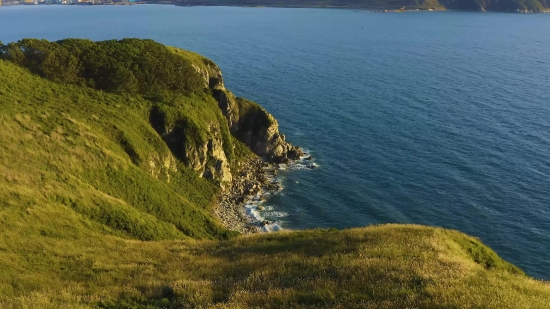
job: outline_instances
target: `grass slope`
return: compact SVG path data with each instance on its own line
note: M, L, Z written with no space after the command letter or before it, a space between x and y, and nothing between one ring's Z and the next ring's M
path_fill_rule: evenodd
M191 240L144 242L100 235L60 239L33 233L24 237L12 235L18 242L0 240L0 307L6 308L289 308L550 308L550 285L528 278L475 239L455 231L411 225L384 225L342 231L318 230L260 235L224 241L195 241Z
M0 61L0 308L246 308L250 307L361 308L550 308L550 285L530 278L475 239L455 231L408 225L388 225L342 231L317 230L239 237L219 226L209 213L218 189L213 183L202 178L176 158L151 124L151 111L160 108L169 127L175 118L189 119L199 131L205 123L223 120L216 103L207 92L172 97L170 102L149 101L138 95L113 94L74 85L63 85L41 78L10 62ZM230 136L225 136L235 143L235 160L251 154Z
M6 224L12 224L37 209L44 211L50 206L70 215L75 212L88 222L96 224L104 233L128 236L144 240L187 238L226 238L232 235L211 219L209 209L213 204L217 187L187 168L172 156L167 146L149 123L149 114L153 104L138 96L128 97L106 93L82 87L57 84L30 74L26 70L5 61L0 61L0 105L1 111L0 148L0 212ZM195 113L203 115L218 108L212 97L185 97L194 104ZM53 229L51 220L44 220L44 230Z

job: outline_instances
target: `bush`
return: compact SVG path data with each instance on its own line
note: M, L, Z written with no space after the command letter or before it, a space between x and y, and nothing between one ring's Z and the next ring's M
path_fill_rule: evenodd
M83 84L98 90L118 93L152 95L161 95L166 92L180 92L186 94L203 91L204 83L201 76L193 67L190 61L173 53L163 45L150 40L133 39L113 40L97 42L80 39L68 39L55 42L35 39L24 39L7 45L0 44L0 57L11 61L27 68L32 72L56 82L67 84Z

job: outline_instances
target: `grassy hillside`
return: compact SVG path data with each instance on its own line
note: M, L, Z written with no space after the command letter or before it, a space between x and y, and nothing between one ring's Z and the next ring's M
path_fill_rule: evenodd
M167 241L143 242L96 234L55 236L27 233L23 236L10 232L0 240L0 307L5 308L288 308L533 308L539 309L550 308L550 285L530 279L473 238L454 231L407 225L385 225L342 231L319 230L261 235L225 241ZM72 226L77 217L65 219Z
M55 227L56 221L77 213L91 224L90 228L107 234L124 235L144 240L186 238L226 238L232 235L211 219L209 207L213 205L218 188L174 157L165 143L149 122L150 112L155 104L138 96L115 95L82 87L54 83L31 74L26 70L6 61L0 61L0 100L1 116L0 144L5 146L0 149L0 205L7 224L17 224L22 215L31 215L34 209L49 212L51 207L58 214L53 218L38 216L37 220L44 221L42 234L65 232ZM175 101L185 110L202 116L198 119L221 117L217 104L211 97L194 95L189 97L182 96Z
M178 151L189 152L189 145L199 145L215 127L225 146L223 150L233 166L251 153L229 133L223 116L209 89L198 89L198 82L173 90L169 80L159 83L159 88L151 88L141 82L145 77L119 67L106 75L114 78L121 72L136 77L133 83L138 88L126 88L126 80L115 80L120 87L104 89L91 81L100 75L88 75L76 61L76 74L66 76L62 68L52 75L42 70L44 62L57 54L35 53L39 62L0 60L0 308L247 308L251 307L358 308L550 308L550 285L531 279L475 239L458 232L419 226L389 225L342 231L318 230L240 237L220 226L210 213L220 188L216 181L202 177L200 172L191 168ZM176 53L193 67L209 62L198 55L181 51ZM173 140L163 133L181 130L180 140ZM251 102L238 98L242 111L250 110ZM126 62L129 66L143 59L138 57Z

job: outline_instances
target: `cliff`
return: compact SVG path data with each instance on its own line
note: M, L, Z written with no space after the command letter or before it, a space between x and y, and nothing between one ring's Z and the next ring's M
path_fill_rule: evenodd
M213 62L199 55L173 48L168 48L152 41L131 39L99 42L71 39L55 42L28 39L0 46L0 57L5 59L4 71L4 117L22 117L35 125L37 134L55 139L58 143L38 143L31 146L49 155L35 159L37 166L49 166L61 160L55 158L56 149L71 148L63 136L68 136L77 149L83 153L78 160L84 160L78 165L65 161L57 168L70 179L76 180L83 191L86 186L93 187L100 199L80 199L78 193L51 193L64 204L95 221L140 239L193 238L226 238L235 234L222 228L211 215L211 209L220 188L224 189L232 179L232 174L239 172L239 164L255 153L267 161L284 162L299 156L301 151L284 140L273 117L256 103L237 98L224 87L221 71ZM25 95L24 101L39 98L36 109L27 104L11 106L21 93ZM112 197L127 206L122 208L113 208L107 197ZM219 91L231 96L229 106L217 95ZM25 149L18 149L18 155L24 156ZM26 74L30 76L23 81L17 79ZM158 181L151 183L148 174ZM97 161L97 153L101 153L102 160Z
M210 60L198 55L175 48L167 48L152 41L138 40L107 41L96 43L90 41L70 39L54 43L42 40L25 40L3 46L3 57L53 81L69 84L84 84L96 89L116 93L127 93L145 96L152 103L149 118L151 124L171 151L171 155L206 178L210 179L221 186L232 180L231 161L235 159L232 135L242 142L258 155L266 160L279 163L298 158L302 151L287 142L279 132L276 119L256 103L242 99L238 99L224 87L221 70ZM142 53L152 52L146 59L135 51ZM163 68L163 63L172 63L172 68ZM152 160L148 163L151 168L159 165ZM180 70L173 70L173 66L180 66ZM196 98L189 98L191 92ZM203 90L210 90L206 95ZM220 111L225 117L220 118ZM217 100L218 109L214 105Z
M145 40L99 41L67 40L56 42L28 40L0 47L0 206L0 308L9 308L419 308L550 308L550 285L533 279L503 259L479 240L456 231L410 225L384 225L359 229L294 231L243 237L224 228L211 214L222 186L245 160L255 156L252 150L269 160L284 161L299 155L299 150L285 141L274 118L257 104L235 97L225 88L219 67L201 56Z
M285 163L289 161L298 159L303 153L299 147L294 146L286 141L285 136L279 132L279 127L276 119L257 103L241 98L237 98L235 95L225 88L221 71L217 65L210 60L180 49L172 48L173 52L179 55L195 58L194 68L200 73L204 80L205 86L209 88L217 102L219 107L227 121L231 134L250 148L254 153L270 162L281 163Z

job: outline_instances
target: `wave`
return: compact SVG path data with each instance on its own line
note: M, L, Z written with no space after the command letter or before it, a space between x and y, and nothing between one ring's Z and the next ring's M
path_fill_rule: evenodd
M246 213L252 220L254 224L258 226L259 230L263 232L270 232L283 230L281 218L289 217L291 214L287 212L276 210L274 206L266 206L265 203L271 196L279 194L284 196L284 192L280 192L284 189L283 183L285 182L285 173L296 170L311 170L320 167L314 160L309 149L303 149L304 155L299 158L301 159L285 164L278 164L278 170L282 174L276 174L266 173L266 178L272 183L278 183L278 191L262 191L253 196L250 196L245 202L245 209Z

